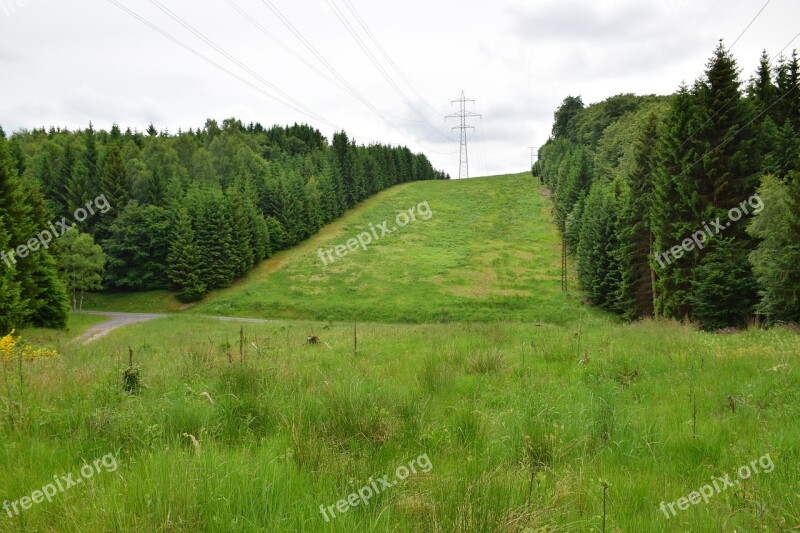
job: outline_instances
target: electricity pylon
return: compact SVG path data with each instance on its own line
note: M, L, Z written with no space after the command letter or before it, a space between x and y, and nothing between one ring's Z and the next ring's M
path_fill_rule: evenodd
M467 139L466 129L475 129L474 126L466 124L467 117L482 117L482 115L466 110L467 102L475 103L475 100L467 99L463 90L460 98L452 101L451 104L458 102L460 106L459 112L448 115L444 118L456 118L460 119L460 125L452 127L452 130L460 129L460 153L459 178L469 178Z

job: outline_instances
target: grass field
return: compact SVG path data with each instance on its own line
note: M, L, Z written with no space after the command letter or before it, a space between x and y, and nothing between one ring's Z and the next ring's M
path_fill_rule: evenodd
M395 187L371 198L305 242L266 261L229 289L217 291L200 304L182 306L165 292L89 296L85 309L146 312L167 312L185 309L193 313L261 318L406 323L527 321L565 323L576 319L581 309L580 300L560 293L560 238L550 219L550 204L542 195L533 193L536 187L529 173L472 180L419 182ZM369 245L325 264L317 252L332 249L385 222L392 233L381 236ZM415 211L416 220L397 228L396 216L426 201L431 214L426 221Z
M712 335L672 321L651 321L627 325L582 306L580 293L562 296L558 279L559 252L545 202L522 175L460 182L411 184L382 193L304 244L261 265L251 276L190 312L282 318L269 324L245 324L244 361L240 361L239 324L218 322L188 313L120 329L85 347L66 342L97 318L79 316L71 333L27 332L43 342L58 343L62 358L5 367L0 389L0 500L15 501L97 459L113 454L116 468L102 468L80 484L11 517L0 511L0 531L602 531L649 531L787 531L800 527L800 380L797 373L800 335L789 327ZM435 214L325 268L315 254L426 200ZM735 485L666 518L660 502L671 503L728 474ZM144 387L136 396L121 390L130 346ZM744 481L736 472L744 465L762 470ZM340 503L361 489L365 498ZM355 354L353 316L359 319ZM758 464L768 453L773 469ZM403 471L415 459L417 473Z
M532 193L534 186L530 173L477 180L424 182L395 187L372 198L310 240L264 264L243 282L228 290L218 292L193 310L207 314L321 320L353 320L424 323L458 321L542 321L563 323L577 318L580 301L566 300L560 292L559 236L549 220L549 204L543 196ZM382 237L365 249L360 248L326 266L317 252L332 249L385 222L397 231ZM426 202L432 214L400 228L396 224L397 215Z

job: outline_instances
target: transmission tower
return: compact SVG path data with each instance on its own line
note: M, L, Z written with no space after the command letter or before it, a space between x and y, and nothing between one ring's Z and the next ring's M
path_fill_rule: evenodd
M468 117L482 117L482 115L467 110L467 102L475 103L475 100L467 99L463 90L460 98L452 101L451 104L455 103L459 103L459 112L448 115L444 118L456 118L460 120L460 125L452 127L452 130L460 129L460 153L459 178L469 178L467 139L467 129L475 129L474 126L468 125L466 121Z

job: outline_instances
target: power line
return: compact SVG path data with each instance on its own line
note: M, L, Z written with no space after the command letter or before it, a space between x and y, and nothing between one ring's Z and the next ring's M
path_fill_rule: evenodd
M428 120L410 100L380 63L341 10L333 0L325 0L328 5L333 10L334 14L370 61L376 68L381 75L406 104L421 120L427 127L446 140L450 139L440 131L432 126Z
M770 4L771 0L767 0L767 1L764 5L753 18L730 46L728 49L729 52L736 44L750 27L761 14L768 5Z
M694 135L700 131L707 125L712 122L714 118L727 109L735 100L730 100L718 110L702 124L692 131L692 132L671 155L673 155L695 136ZM774 61L793 41L797 39L800 33L798 33L776 54L772 58L770 62ZM650 141L654 140L658 134L656 133Z
M390 122L383 113L350 84L294 25L274 4L271 0L262 0L262 2L279 20L303 45L308 50L313 54L315 58L321 62L325 68L339 80L357 98L384 122L390 127L405 137L407 136ZM424 146L416 140L411 141L431 152L438 153L444 155L450 155L449 153L440 151Z
M292 49L257 21L242 8L238 6L231 0L225 0L227 4L235 10L262 33L288 53L318 75L335 86L346 92L346 88Z
M347 8L383 57L390 66L412 91L430 108L435 109L416 88L414 83L410 79L398 66L378 40L350 0L344 0L344 3ZM431 118L436 115L425 117L414 107L415 112L421 118L421 122L430 123ZM405 96L403 92L404 99L408 100ZM439 130L435 130L440 134Z
M423 100L426 100L417 90L414 83L410 79L397 65L395 61L392 60L388 53L375 36L350 0L343 0L348 9L353 15L380 52L394 70L419 97Z
M314 120L322 122L332 127L336 128L336 126L318 115L304 106L296 106L286 102L275 95L266 91L254 84L188 45L123 5L116 0L107 0L112 4L150 28L197 57L202 60L255 90L283 105Z
M266 79L224 49L165 6L158 0L148 0L155 6L179 24L185 28L228 59L270 88L300 108L306 110L308 115L316 117L320 121L334 128L335 125L299 102Z

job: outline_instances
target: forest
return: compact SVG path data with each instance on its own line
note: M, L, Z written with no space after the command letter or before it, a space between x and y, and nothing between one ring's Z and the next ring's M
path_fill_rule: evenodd
M0 268L0 334L27 325L58 328L65 326L70 306L80 308L84 290L138 291L171 288L185 301L197 301L211 290L228 286L273 253L301 242L359 202L394 185L417 180L449 179L448 175L433 168L427 157L404 148L375 144L360 146L344 132L335 133L330 143L317 129L304 125L266 127L229 118L220 124L208 119L203 128L174 134L158 130L151 124L144 133L112 127L110 131L88 129L76 131L54 127L15 132L9 138L0 128L0 251L4 253ZM48 243L36 238L46 231L55 237ZM100 210L89 209L93 198ZM74 227L59 234L58 227Z
M589 303L632 320L656 316L693 321L710 331L753 323L800 323L800 119L799 62L796 50L791 56L762 54L757 71L745 82L733 54L720 42L699 78L691 86L683 84L670 96L636 96L624 93L586 107L580 97L568 96L556 111L551 137L540 149L533 171L552 193L554 215L577 271L578 278Z

